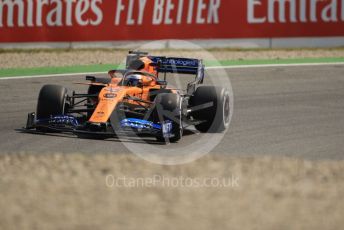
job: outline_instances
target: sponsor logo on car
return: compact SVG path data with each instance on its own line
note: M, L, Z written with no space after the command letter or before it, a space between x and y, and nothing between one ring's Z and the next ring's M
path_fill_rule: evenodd
M118 95L117 94L111 93L108 93L104 94L104 97L108 99L114 98Z

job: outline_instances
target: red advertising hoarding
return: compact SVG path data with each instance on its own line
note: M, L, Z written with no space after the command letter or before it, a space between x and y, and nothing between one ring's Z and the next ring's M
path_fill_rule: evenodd
M0 42L51 42L135 40L178 39L202 39L259 38L323 36L344 36L344 0L0 0Z

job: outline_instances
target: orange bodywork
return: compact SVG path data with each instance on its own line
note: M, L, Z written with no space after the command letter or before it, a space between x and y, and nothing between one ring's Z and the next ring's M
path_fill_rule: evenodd
M121 78L115 78L117 77L112 78L111 83L102 89L99 94L97 107L96 108L89 120L89 122L94 123L106 123L109 119L112 113L116 108L117 104L123 102L127 102L131 104L139 104L135 101L125 99L126 96L130 96L132 97L139 98L145 101L150 101L149 94L150 90L155 89L160 89L161 86L156 84L156 77L142 76L142 87L124 86L119 85Z

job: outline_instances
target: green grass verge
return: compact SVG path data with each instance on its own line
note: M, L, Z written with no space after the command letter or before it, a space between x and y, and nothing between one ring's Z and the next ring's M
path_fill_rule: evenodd
M279 64L297 64L318 63L329 63L344 62L344 57L336 57L332 58L300 58L294 59L296 58L286 59L271 59L267 60L263 59L249 60L231 60L219 61L218 63L222 66L230 66L251 65L257 65L274 64L278 65ZM218 65L217 62L209 61L205 62L207 66L214 66Z
M62 74L73 73L102 72L106 72L111 69L114 69L119 66L115 64L98 64L96 65L88 65L72 66L50 67L24 68L0 69L0 77L30 76L39 75ZM214 66L233 66L250 65L279 64L294 64L317 63L329 63L344 62L344 57L337 57L335 58L314 58L292 59L283 59L261 60L235 60L213 61L205 61L205 65L209 67Z
M95 72L105 72L111 69L113 69L117 67L116 65L112 64L100 64L98 65L71 66L57 67L48 67L26 68L22 68L4 69L0 69L0 77L4 77L25 76L43 75L56 74L76 73Z

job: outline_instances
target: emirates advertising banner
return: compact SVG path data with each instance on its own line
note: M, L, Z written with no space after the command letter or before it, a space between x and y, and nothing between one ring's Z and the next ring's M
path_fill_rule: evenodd
M344 36L344 0L0 0L0 42L51 42L137 40L176 39L213 39L246 38L302 37L321 36Z

